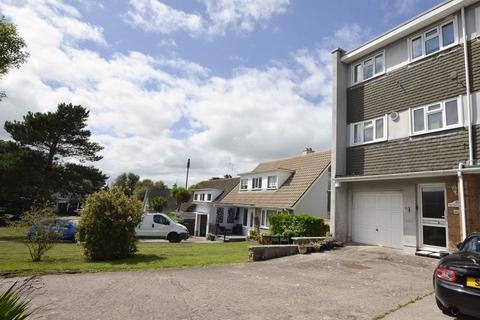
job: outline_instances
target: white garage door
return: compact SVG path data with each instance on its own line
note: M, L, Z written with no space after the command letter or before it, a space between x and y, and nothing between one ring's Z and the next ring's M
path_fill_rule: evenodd
M354 242L377 245L395 248L402 248L403 230L403 202L401 192L355 192L353 196L352 221L352 239Z

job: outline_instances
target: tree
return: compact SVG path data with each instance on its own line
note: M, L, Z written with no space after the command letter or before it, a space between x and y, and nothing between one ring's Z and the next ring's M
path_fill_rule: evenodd
M182 204L189 201L191 197L191 191L187 190L189 189L175 187L175 188L172 189L172 197L175 198L177 205L177 211L179 211Z
M156 197L150 200L149 208L151 212L163 212L163 210L167 205L167 200L163 197Z
M123 173L118 176L115 180L113 184L113 186L122 189L124 193L128 196L132 196L134 193L135 188L137 185L139 181L140 177L133 173L129 172L127 173Z
M89 111L81 105L76 105L60 103L55 112L37 113L28 112L22 121L6 121L4 127L13 139L18 150L36 155L32 166L36 171L35 176L41 178L42 183L37 185L39 189L36 197L41 203L49 200L53 193L62 191L65 184L65 179L71 178L72 186L84 185L86 176L94 179L89 182L94 190L107 178L97 170L90 167L85 167L79 164L73 165L70 160L75 159L82 163L86 161L97 161L102 158L98 153L103 149L99 144L90 141L91 133L86 129ZM71 187L70 191L75 188Z
M108 260L125 258L135 253L137 249L135 233L135 228L141 221L143 213L141 203L132 197L127 196L121 188L114 187L108 191L100 191L89 196L86 201L79 223L78 230L79 239L84 247L85 256L93 260Z
M6 21L3 17L0 20L0 78L7 73L13 68L19 68L22 64L26 62L29 56L28 52L25 51L26 45L25 41L18 35L17 29L15 25ZM0 101L6 94L2 91L0 91Z

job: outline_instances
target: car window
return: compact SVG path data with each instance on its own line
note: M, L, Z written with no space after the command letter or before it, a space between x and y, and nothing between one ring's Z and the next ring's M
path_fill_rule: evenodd
M460 250L460 251L465 252L473 252L480 253L480 237L473 237L465 241Z
M155 223L162 224L168 224L169 222L164 216L160 215L154 215L153 219Z

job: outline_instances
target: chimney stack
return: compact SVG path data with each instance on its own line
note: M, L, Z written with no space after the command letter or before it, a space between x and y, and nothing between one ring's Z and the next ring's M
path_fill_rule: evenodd
M303 150L302 155L306 155L309 154L314 153L314 150L310 147L306 147L304 151Z

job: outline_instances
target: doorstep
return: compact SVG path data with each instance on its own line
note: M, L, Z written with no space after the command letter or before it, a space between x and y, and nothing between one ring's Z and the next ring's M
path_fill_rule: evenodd
M449 254L447 251L441 251L423 250L417 250L415 253L415 255L420 256L433 258L440 259Z

